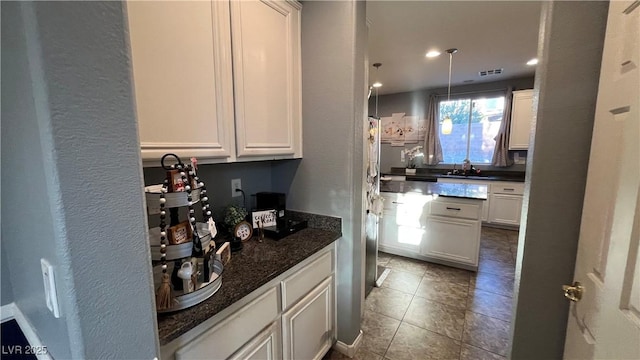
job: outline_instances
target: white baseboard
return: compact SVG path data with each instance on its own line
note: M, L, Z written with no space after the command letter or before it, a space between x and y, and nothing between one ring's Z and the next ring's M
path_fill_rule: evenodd
M8 304L0 307L1 323L13 319L15 319L32 349L45 349L46 347L38 337L30 323L18 307L13 303ZM36 357L40 360L52 360L52 358L46 350L43 354L39 351L36 351Z
M362 342L363 334L362 330L360 330L358 335L352 344L346 344L338 340L333 347L337 351L349 357L349 358L353 358Z
M2 323L9 320L14 319L14 311L15 305L13 302L8 304L0 306L0 323Z

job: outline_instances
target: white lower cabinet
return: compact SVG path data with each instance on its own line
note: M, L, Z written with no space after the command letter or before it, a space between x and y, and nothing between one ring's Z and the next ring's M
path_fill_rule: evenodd
M384 207L383 216L380 222L379 241L379 250L390 253L423 260L440 262L468 269L477 269L478 259L481 219L483 211L483 200L442 197L437 197L412 193L403 194L393 193L383 193L384 201Z
M488 198L483 204L481 221L489 224L513 226L519 226L522 207L522 202L524 190L524 183L518 182L494 181L472 180L464 179L439 178L437 182L448 183L459 183L480 185L484 185L488 186Z
M267 328L259 334L236 353L229 358L232 360L239 360L243 359L258 360L276 360L282 358L280 345L281 341L281 328L279 320L278 322L274 322Z
M491 188L490 200L491 206L489 213L489 223L507 225L519 226L520 222L523 201L524 185L523 183L508 182L496 182Z
M263 294L226 318L200 334L192 341L175 352L175 359L226 359L240 349L265 327L278 319L278 297L276 288L271 288Z
M282 318L283 328L283 359L321 359L333 343L333 295L332 288L333 278L329 277L320 284L294 306L283 314Z
M522 195L496 194L491 194L491 205L489 218L489 222L492 223L510 225L518 226L520 224L520 220L522 207Z
M384 203L383 216L380 222L379 237L379 244L382 248L387 250L392 249L411 252L419 252L426 236L425 225L427 213L424 208L432 197L415 194L407 194L383 193Z
M252 293L250 299L245 298L225 309L230 315L218 315L206 321L182 336L161 348L163 359L289 359L321 359L332 345L335 337L335 302L334 297L335 242L334 243Z
M383 248L389 248L408 251L419 251L424 240L425 236L425 232L424 228L420 226L416 227L402 224L402 218L398 218L393 211L384 211L382 221L380 222L379 243Z
M446 183L471 184L478 185L483 185L487 186L487 193L489 194L491 187L491 182L487 181L477 180L459 179L455 179L439 178L437 182ZM490 200L488 195L487 200L482 202L482 207L481 220L484 222L488 222L489 216L489 204Z
M425 244L423 247L423 254L427 256L460 263L468 264L472 266L477 266L478 262L479 243L480 233L480 221L476 220L471 220L433 216L428 219L427 226L429 230Z

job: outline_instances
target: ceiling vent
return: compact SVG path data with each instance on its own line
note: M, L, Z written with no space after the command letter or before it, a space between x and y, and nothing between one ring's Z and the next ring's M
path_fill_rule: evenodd
M479 76L482 77L493 75L497 75L502 74L503 70L504 69L500 68L498 69L487 70L481 71L479 72Z

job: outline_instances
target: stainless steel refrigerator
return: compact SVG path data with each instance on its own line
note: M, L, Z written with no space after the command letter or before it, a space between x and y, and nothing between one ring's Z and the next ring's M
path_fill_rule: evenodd
M366 171L365 180L366 201L365 212L365 233L366 239L365 262L365 297L368 296L375 285L378 277L377 268L378 237L379 215L381 211L381 204L379 199L380 163L380 120L374 117L370 117L365 121L364 128L364 145L365 167Z

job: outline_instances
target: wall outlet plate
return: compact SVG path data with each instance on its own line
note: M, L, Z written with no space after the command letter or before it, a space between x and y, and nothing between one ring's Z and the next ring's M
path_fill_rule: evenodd
M232 179L231 182L232 193L232 197L237 197L242 195L242 192L238 191L235 190L239 189L242 190L241 183L241 179Z

